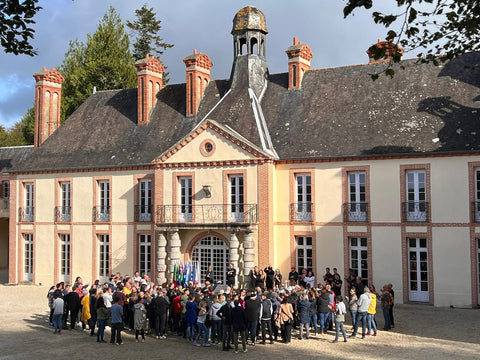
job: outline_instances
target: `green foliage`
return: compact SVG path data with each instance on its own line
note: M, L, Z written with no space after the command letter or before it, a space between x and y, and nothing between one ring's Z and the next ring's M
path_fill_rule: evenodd
M372 12L373 22L384 25L387 29L391 26L398 25L397 31L388 30L386 38L393 40L395 44L402 46L407 51L417 51L416 56L421 59L422 63L432 63L436 65L466 53L480 51L480 1L476 0L390 0L395 2L399 10L397 14L385 14L377 12ZM373 0L346 0L347 4L344 8L344 17L350 16L356 8L372 9ZM393 56L392 61L399 63L401 56ZM388 68L387 76L393 76L393 70ZM377 49L378 53L373 55L381 59L380 49Z
M59 69L65 79L62 89L62 121L71 115L92 93L94 87L99 90L123 89L136 87L136 71L134 67L134 60L130 51L130 42L122 21L115 9L111 6L100 22L95 33L87 36L87 42L83 43L77 40L71 42L62 64Z
M12 53L16 55L21 54L25 54L33 57L37 52L30 43L35 31L29 26L36 22L32 19L41 8L37 6L38 0L26 0L22 1L16 0L0 0L0 44L6 53Z
M16 123L11 129L6 129L2 126L0 126L0 147L15 146L19 146L33 144L34 140L34 108L32 107L24 114L21 120Z
M132 34L136 40L133 46L133 57L137 60L143 59L148 54L156 56L159 59L166 49L175 46L172 44L166 43L159 35L161 28L161 21L156 19L156 14L153 10L153 8L148 8L145 3L140 9L135 10L136 16L135 21L131 22L127 20L126 24L131 30ZM168 72L164 72L164 84L168 83ZM166 68L165 64L162 65Z

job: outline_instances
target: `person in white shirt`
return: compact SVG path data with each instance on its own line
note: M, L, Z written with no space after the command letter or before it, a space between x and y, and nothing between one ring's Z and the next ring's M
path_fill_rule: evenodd
M339 334L340 330L341 331L344 338L344 342L347 342L346 332L345 331L344 326L346 310L346 307L342 300L344 299L341 297L343 296L339 295L335 297L336 306L335 309L335 325L336 335L335 340L331 341L334 343L338 342Z

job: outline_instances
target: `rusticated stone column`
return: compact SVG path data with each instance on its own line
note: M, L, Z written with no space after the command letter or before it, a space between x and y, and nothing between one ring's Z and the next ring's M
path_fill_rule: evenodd
M237 235L239 231L238 229L232 229L230 235L229 247L230 259L230 263L233 263L234 267L236 270L235 282L235 286L239 286L238 285L239 259L239 241ZM227 263L227 267L228 269L228 265Z
M181 254L180 250L181 242L178 229L172 229L170 232L169 247L168 252L169 250L169 256L170 260L168 268L168 275L169 279L171 279L173 275L175 262L176 263L180 262Z
M247 289L251 287L250 282L250 275L249 277L250 270L252 270L254 266L254 262L255 256L254 251L254 247L253 230L246 230L244 234L243 249L244 247L243 258L243 263L244 285Z
M166 263L166 259L167 251L166 253L167 240L165 232L162 231L158 231L157 236L157 265L156 267L157 271L156 284L162 284L167 281L166 270L167 270Z

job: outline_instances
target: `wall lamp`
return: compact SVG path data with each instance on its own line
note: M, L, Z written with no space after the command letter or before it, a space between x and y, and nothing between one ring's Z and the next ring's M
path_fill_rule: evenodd
M205 194L206 199L207 198L211 198L211 192L212 186L210 185L203 185L202 188Z

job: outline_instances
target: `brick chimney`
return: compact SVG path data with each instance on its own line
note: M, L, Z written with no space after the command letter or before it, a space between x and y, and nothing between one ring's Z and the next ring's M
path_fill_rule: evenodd
M366 51L369 57L369 63L377 63L388 62L392 60L394 55L399 55L401 60L404 50L403 48L396 44L391 40L382 41L382 39L378 39L377 43L373 45ZM375 59L375 55L373 51L372 50L376 49L384 49L384 55L378 59Z
M186 116L192 116L196 114L198 109L199 104L203 96L205 90L210 80L210 70L213 65L207 55L198 52L194 50L193 54L188 56L183 60L186 66Z
M298 41L297 37L294 37L293 41L293 45L287 48L286 53L288 57L289 73L289 85L288 89L296 89L300 88L304 72L310 70L311 66L310 67L311 60L313 56L312 52L309 46Z
M38 72L33 75L36 81L35 90L35 111L34 148L37 149L60 125L62 84L64 79L61 73L52 68L51 70L47 70L43 66L43 70Z
M137 61L135 64L137 71L138 93L137 97L138 101L138 116L137 120L139 125L147 124L149 120L151 112L156 103L157 98L156 97L157 93L162 89L163 83L163 79L164 67L160 61L156 58L147 54L145 58Z

